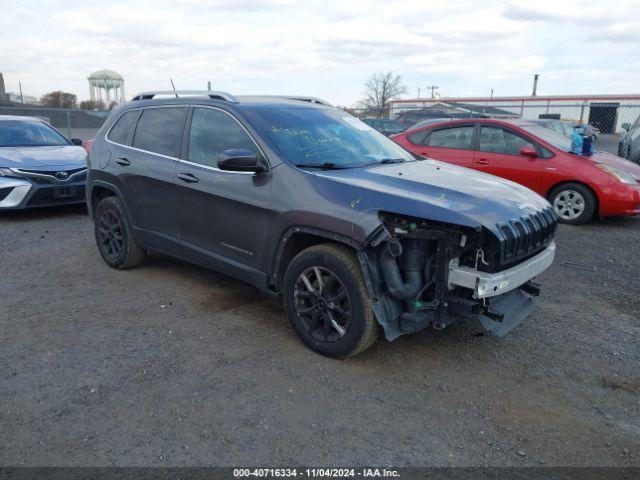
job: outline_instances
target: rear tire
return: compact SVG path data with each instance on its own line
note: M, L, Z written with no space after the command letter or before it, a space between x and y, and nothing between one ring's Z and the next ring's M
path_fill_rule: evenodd
M592 219L596 211L597 204L595 196L589 188L581 184L575 183L567 183L554 188L549 195L549 200L553 207L561 223L576 225L581 225L586 223Z
M365 285L360 265L355 254L345 246L334 244L320 244L302 251L291 261L285 273L283 289L284 305L287 316L293 328L304 343L313 350L328 357L342 359L359 354L375 343L379 334L379 326L374 316Z
M111 267L119 269L126 269L135 267L143 263L146 257L146 251L139 246L133 236L131 227L128 222L120 201L117 197L111 196L101 200L96 208L94 223L94 229L97 246L105 262Z

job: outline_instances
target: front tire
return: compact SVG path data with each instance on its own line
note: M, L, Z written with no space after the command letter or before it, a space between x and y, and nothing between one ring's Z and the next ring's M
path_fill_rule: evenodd
M132 268L143 263L147 252L141 248L135 240L120 201L117 197L108 197L101 200L96 208L94 223L94 229L97 246L105 262L113 268L124 269Z
M321 244L309 248L299 253L290 263L285 274L283 287L284 305L287 316L293 328L304 343L313 350L328 357L342 359L359 354L375 343L379 333L379 327L373 313L358 260L355 254L345 246L334 244Z
M596 211L596 198L590 189L583 185L576 183L567 183L554 188L549 195L549 200L553 207L561 223L576 225L581 225L587 223L594 215Z

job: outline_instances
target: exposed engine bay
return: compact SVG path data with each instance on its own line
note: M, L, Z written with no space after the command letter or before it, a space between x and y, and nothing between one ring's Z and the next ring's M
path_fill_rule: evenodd
M526 260L514 265L501 264L500 242L493 234L482 228L474 230L391 214L380 213L381 227L369 238L366 246L358 253L377 319L384 329L387 339L392 340L403 334L412 333L430 326L439 330L462 318L477 318L489 332L502 336L512 329L534 309L534 298L540 294L540 287L530 280L552 263L555 244L543 245Z

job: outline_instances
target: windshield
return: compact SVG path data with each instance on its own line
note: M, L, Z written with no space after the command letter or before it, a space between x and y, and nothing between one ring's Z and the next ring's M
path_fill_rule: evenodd
M526 125L521 127L535 136L561 150L567 152L571 150L571 139L548 128L536 125Z
M44 123L39 122L12 120L0 120L0 147L50 146L65 146L70 144L65 137Z
M335 109L299 108L283 108L270 109L258 108L245 111L252 123L266 134L267 138L279 153L291 164L302 166L324 166L328 168L347 168L379 163L414 160L413 156L370 126L345 112Z

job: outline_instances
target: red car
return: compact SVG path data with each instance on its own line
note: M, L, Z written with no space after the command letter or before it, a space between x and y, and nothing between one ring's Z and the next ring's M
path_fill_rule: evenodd
M545 197L552 203L561 221L572 224L583 224L597 214L604 216L640 215L640 166L608 153L596 152L591 158L570 153L571 143L570 139L538 124L523 120L461 119L433 124L411 130L389 137L413 153L506 178L523 185Z

